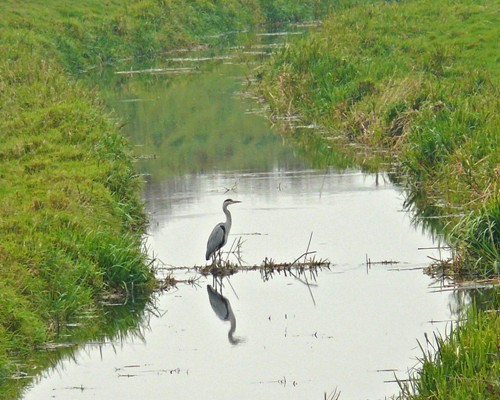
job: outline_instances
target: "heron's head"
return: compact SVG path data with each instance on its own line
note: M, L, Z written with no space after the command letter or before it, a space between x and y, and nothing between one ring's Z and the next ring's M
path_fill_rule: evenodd
M234 200L230 199L226 199L223 203L223 206L227 206L226 207L232 204L241 203L241 201Z

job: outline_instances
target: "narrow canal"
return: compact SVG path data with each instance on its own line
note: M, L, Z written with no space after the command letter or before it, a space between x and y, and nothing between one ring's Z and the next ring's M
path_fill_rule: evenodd
M139 158L138 169L145 177L144 199L150 219L147 250L161 262L157 274L187 281L155 297L138 328L118 338L108 338L85 345L42 376L25 395L25 400L40 399L322 399L336 390L341 399L382 399L398 392L395 376L404 379L421 354L417 342L437 331L444 332L461 304L422 272L430 258L443 255L430 235L412 223L411 216L403 211L403 193L383 174L376 175L334 165L314 170L319 161L272 130L260 111L260 104L243 96L249 72L275 43L266 43L271 37L257 36L252 46L232 48L215 60L203 50L168 54L144 71L134 65L117 66L103 86L109 103L126 123L124 130L132 142ZM260 265L265 259L289 263L309 249L317 260L330 260L330 268L310 273L262 273L258 271L239 272L224 281L223 295L231 306L233 322L220 320L207 290L213 278L202 276L191 267L203 265L207 238L215 224L223 220L222 201L229 197L243 202L232 206L233 225L227 247L238 241L237 251L227 256L246 265Z

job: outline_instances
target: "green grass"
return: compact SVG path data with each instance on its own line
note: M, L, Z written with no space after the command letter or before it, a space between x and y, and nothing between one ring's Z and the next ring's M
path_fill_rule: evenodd
M145 58L157 55L162 51L177 47L193 45L216 33L245 28L261 20L258 4L254 1L243 2L235 0L230 0L223 3L203 0L193 1L188 4L177 0L163 0L115 1L99 2L95 0L84 0L68 5L53 1L47 2L36 0L21 3L11 0L0 3L0 11L5 17L0 23L7 31L14 29L17 34L28 34L35 32L39 43L50 52L56 54L60 63L70 72L79 72L104 67L126 57Z
M498 349L500 338L500 317L496 311L483 313L478 311L473 304L468 311L465 322L450 328L446 338L437 335L432 339L427 337L427 343L420 345L422 352L421 366L411 377L409 382L400 382L402 397L415 400L426 399L461 399L465 400L472 399L483 400L496 399L500 397L500 377L497 373L500 369L500 360Z

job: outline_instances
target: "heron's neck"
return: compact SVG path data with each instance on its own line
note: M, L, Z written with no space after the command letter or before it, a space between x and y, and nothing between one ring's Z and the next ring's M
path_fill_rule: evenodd
M231 214L228 209L228 205L224 205L226 206L223 206L223 212L225 213L226 217L226 225L228 228L228 230L231 226L232 222Z

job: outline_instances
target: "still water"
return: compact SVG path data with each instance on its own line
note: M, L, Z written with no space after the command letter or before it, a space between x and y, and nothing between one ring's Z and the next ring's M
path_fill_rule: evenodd
M160 277L171 274L181 282L175 288L154 297L154 309L145 312L143 328L121 339L107 338L98 343L89 343L42 376L25 395L24 399L322 399L336 389L342 399L382 399L399 391L393 377L405 378L407 370L416 364L420 352L417 342L436 331L444 332L459 306L452 294L440 290L422 271L432 257L444 256L428 233L413 225L410 215L402 211L403 196L385 175L366 174L354 169L311 169L316 162L270 129L254 101L242 98L246 72L256 58L240 63L238 56L227 56L208 68L198 53L186 53L184 63L174 54L166 65L177 63L184 69L172 76L174 70L155 65L155 72L114 74L106 89L108 101L127 124L124 128L139 155L138 168L146 179L144 198L150 220L147 250L162 263L158 271ZM213 280L197 273L192 267L204 265L205 244L213 226L225 218L220 207L226 197L243 201L231 207L233 224L227 247L239 239L239 252L228 256L248 266L259 265L267 258L279 262L291 262L307 250L315 252L314 257L332 262L330 268L302 275L278 273L266 275L258 271L240 272L223 281L222 293L233 312L223 321L206 288ZM264 48L260 46L235 50L240 53Z

